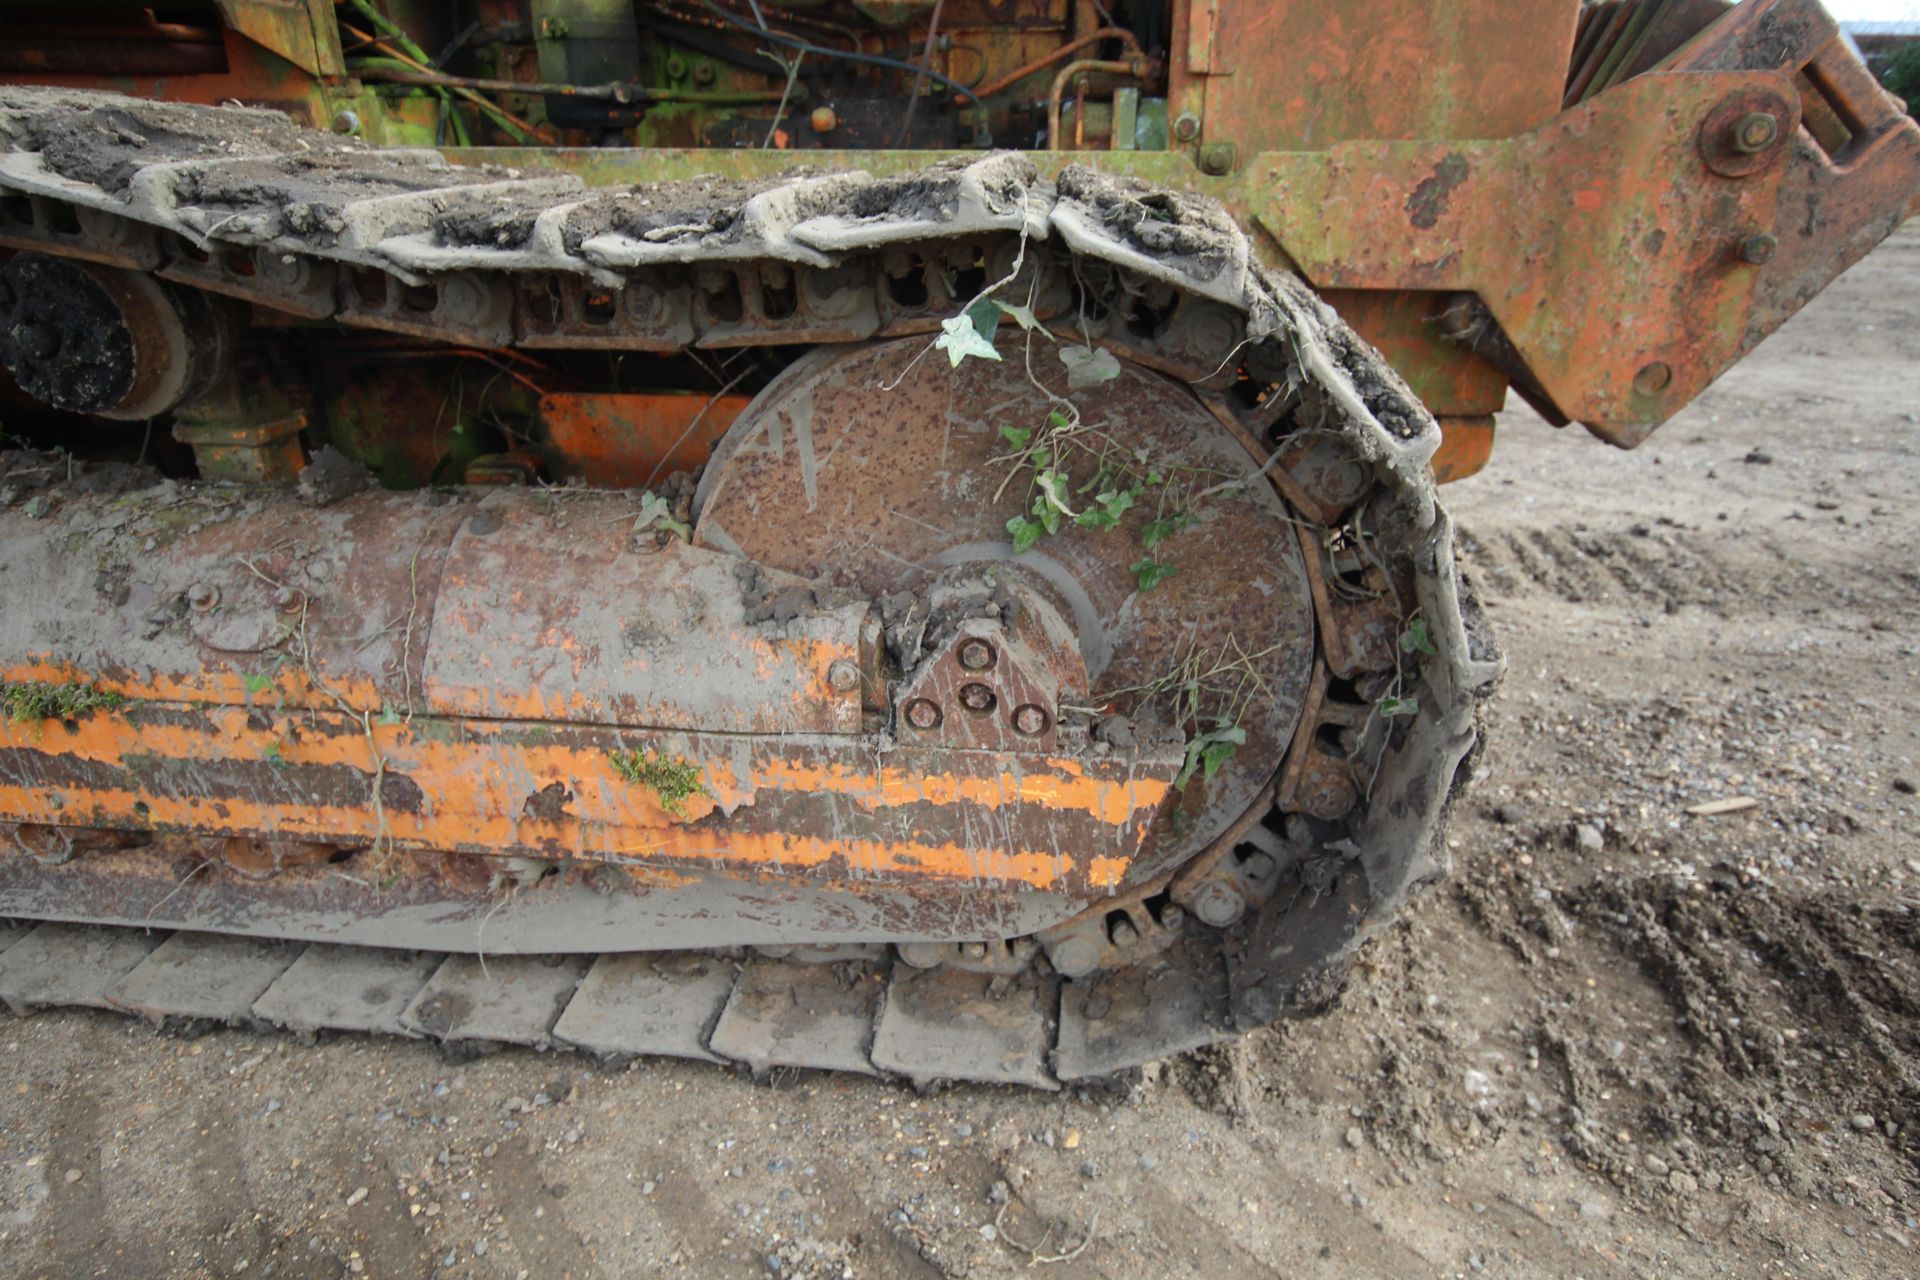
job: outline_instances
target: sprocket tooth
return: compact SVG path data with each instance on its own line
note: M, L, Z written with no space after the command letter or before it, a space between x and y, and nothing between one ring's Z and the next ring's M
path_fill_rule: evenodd
M810 964L757 960L743 969L709 1041L713 1051L745 1064L759 1077L776 1066L880 1075L868 1052L885 983L880 967L866 963Z
M412 1036L419 1034L402 1022L402 1014L438 968L442 958L436 954L313 943L253 1004L254 1016L302 1034L320 1029Z
M1047 1090L1060 1088L1047 1064L1054 1037L1055 986L1028 976L1025 980L956 970L918 970L896 965L875 1029L871 1059L882 1070L910 1077L920 1088L940 1080L1011 1084Z
M575 956L508 956L489 958L473 955L448 956L401 1014L402 1024L415 1033L448 1042L490 1042L538 1047L552 1044L552 1027L587 970L586 958Z
M553 1028L554 1038L596 1054L612 1056L664 1056L727 1064L731 1060L708 1049L707 1040L734 988L736 969L732 961L704 954L636 954L599 956Z

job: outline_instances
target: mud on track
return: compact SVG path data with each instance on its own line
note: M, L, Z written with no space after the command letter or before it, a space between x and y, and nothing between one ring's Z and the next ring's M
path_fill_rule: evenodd
M1512 412L1490 471L1448 493L1513 667L1491 711L1492 747L1451 834L1456 875L1368 952L1335 1013L1151 1075L1129 1093L1048 1097L964 1088L923 1098L893 1085L805 1076L758 1085L701 1066L649 1063L613 1071L576 1057L511 1052L453 1065L424 1045L345 1038L310 1046L235 1032L169 1039L119 1017L66 1013L0 1020L0 1263L19 1276L1106 1276L1893 1276L1920 1265L1915 902L1920 893L1920 578L1912 552L1920 543L1920 233L1909 229L1872 256L1645 448L1626 455ZM1713 818L1686 809L1742 796L1757 803Z

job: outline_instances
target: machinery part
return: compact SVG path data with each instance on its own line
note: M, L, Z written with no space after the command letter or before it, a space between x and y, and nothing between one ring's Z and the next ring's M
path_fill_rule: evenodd
M1182 959L1180 983L1215 983L1196 1009L1285 1008L1290 975L1267 958L1290 946L1247 912L1231 937L1250 975L1234 995L1223 933L1197 938L1165 886L1263 822L1299 729L1317 635L1371 635L1327 612L1295 524L1311 518L1332 546L1361 539L1391 575L1390 597L1429 620L1435 654L1407 661L1393 643L1335 647L1420 706L1412 716L1375 717L1354 744L1394 809L1330 812L1275 880L1349 866L1379 919L1424 875L1453 763L1471 741L1471 701L1498 664L1470 646L1425 465L1438 433L1396 380L1285 278L1251 270L1241 233L1202 201L1158 206L1185 228L1188 257L1147 253L1111 211L1159 194L1071 170L1050 186L1012 156L925 178L954 197L877 220L871 179L789 180L670 248L727 289L798 273L823 255L843 280L919 278L925 298L884 283L886 325L925 331L966 300L952 272L980 261L1038 316L1078 316L1070 338L1004 328L1005 356L946 369L913 337L824 350L793 365L737 417L703 473L693 541L635 544L628 496L580 493L564 504L513 488L451 500L361 493L317 510L209 488L191 526L170 522L165 556L126 556L152 528L137 493L116 498L117 526L76 491L0 539L49 609L12 615L0 645L8 682L102 680L127 703L69 720L0 726L17 784L0 801L19 820L160 833L153 848L49 868L23 858L5 867L0 910L43 918L144 921L288 939L527 956L696 945L907 945L942 971L1048 975L1032 958L1088 975ZM568 249L445 246L466 177L451 169L422 223L412 191L347 201L334 216L378 233L331 242L225 201L223 235L254 225L268 254L341 262L347 323L451 324L450 289L513 263L515 299L531 280L624 270L653 288L657 240L602 235L590 269ZM1112 503L1111 528L1076 519L1024 553L1006 540L1038 484L997 429L1002 413L1046 431L1062 503ZM733 311L704 285L691 297L706 333L771 344L793 331L762 291ZM1158 1056L1200 1033L1184 1022L1091 1049L1075 1031L1077 1070ZM1147 520L1104 487L1171 490L1181 529L1153 543L1153 582L1135 564ZM616 327L637 343L685 343L683 312L628 304ZM1073 387L1062 361L1026 372L1055 342L1099 343L1113 372ZM166 229L200 221L178 184L164 214L144 179L140 201L83 196ZM424 252L443 268L369 298L365 264ZM1206 706L1215 670L1261 696L1167 718L1187 684ZM532 181L514 190L572 218L595 198ZM1062 402L1118 453L1082 452L1051 416ZM4 179L78 198L96 187L15 168ZM996 726L957 741L906 741L921 724ZM1261 382L1222 377L1219 351L1245 348ZM125 565L126 592L92 590L101 560ZM195 760L192 788L159 784L168 759ZM872 737L892 711L902 740L876 762ZM398 176L348 148L342 166L373 165L359 192ZM1351 452L1294 448L1307 423ZM1346 929L1314 963L1336 968L1359 934ZM710 1042L762 1061L755 1038L729 1033ZM338 873L333 857L369 860L372 876ZM1248 551L1258 548L1261 591L1245 591ZM967 404L994 410L955 429ZM912 836L957 831L952 848Z
M56 408L111 419L148 420L198 397L229 369L239 334L226 309L199 291L175 289L143 272L23 252L0 264L0 359L22 391Z

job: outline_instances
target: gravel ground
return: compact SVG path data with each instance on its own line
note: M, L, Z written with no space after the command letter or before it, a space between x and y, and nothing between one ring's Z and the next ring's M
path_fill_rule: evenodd
M0 1261L16 1276L577 1277L673 1273L713 1277L1888 1276L1920 1270L1920 928L1920 802L1920 570L1920 230L1907 230L1860 266L1643 449L1625 454L1510 412L1489 471L1448 493L1513 668L1489 715L1490 744L1450 833L1455 875L1367 951L1336 1011L1148 1072L1127 1092L1042 1095L963 1087L924 1097L898 1086L806 1075L759 1084L701 1066L648 1062L615 1071L575 1056L512 1051L457 1065L418 1043L214 1033L188 1042L116 1017L67 1012L0 1021Z

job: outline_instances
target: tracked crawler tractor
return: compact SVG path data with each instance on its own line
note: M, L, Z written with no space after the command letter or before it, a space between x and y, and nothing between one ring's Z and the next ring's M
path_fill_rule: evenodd
M1438 830L1476 744L1475 708L1501 664L1460 577L1436 486L1482 466L1506 395L1631 447L1891 231L1920 198L1920 134L1808 0L1392 0L1370 4L1052 0L196 0L75 4L0 6L0 689L0 997L15 1007L95 1003L168 1019L250 1021L1047 1087L1109 1074L1325 1003L1355 948L1446 862Z

